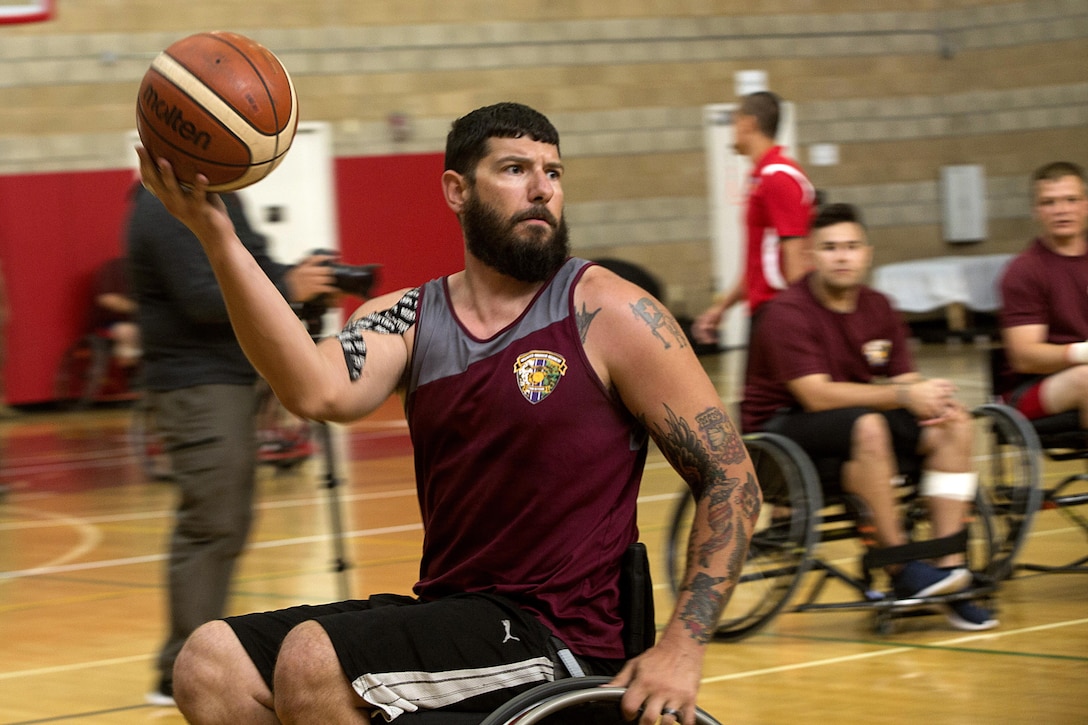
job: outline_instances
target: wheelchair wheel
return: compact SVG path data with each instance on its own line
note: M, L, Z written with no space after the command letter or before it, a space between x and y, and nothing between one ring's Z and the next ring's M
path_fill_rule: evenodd
M973 411L983 444L978 452L979 489L976 498L976 526L985 530L990 539L990 556L981 570L996 581L1008 578L1012 573L1015 560L1027 538L1034 515L1041 505L1042 493L1040 486L1040 446L1037 434L1022 414L1008 406L997 404L984 404Z
M619 709L619 702L625 692L624 688L602 687L612 678L597 676L564 679L541 684L512 699L482 721L481 725L533 725L538 723L546 725L620 725L626 722ZM697 707L696 722L700 725L721 725L718 721Z
M818 476L809 457L794 443L781 435L762 433L745 436L744 440L753 462L763 495L763 504L742 572L716 629L716 638L729 641L739 640L755 632L772 620L786 604L812 563L811 552L818 539L819 512L822 506L822 498ZM691 496L683 496L673 512L666 552L671 586L676 593L686 572L687 540L695 507Z

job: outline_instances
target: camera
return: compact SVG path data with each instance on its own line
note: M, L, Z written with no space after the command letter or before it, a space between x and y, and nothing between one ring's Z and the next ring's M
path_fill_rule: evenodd
M351 265L329 260L321 264L330 267L333 275L333 285L342 292L366 299L378 278L378 271L382 265L378 264L360 265ZM310 252L310 256L318 255L334 257L339 254L335 251L324 249L315 249Z
M334 278L333 284L339 291L362 298L366 298L377 280L377 271L381 265L374 264L364 265L351 265L340 263L327 262L326 264L330 267Z
M321 264L331 268L334 286L341 292L362 298L366 298L378 280L378 271L382 265L378 264L360 265L351 265L329 260ZM312 336L316 336L320 332L322 325L322 317L331 305L328 295L322 295L304 303L295 310L298 317L305 322ZM318 255L335 256L337 252L321 249L315 249L309 254Z

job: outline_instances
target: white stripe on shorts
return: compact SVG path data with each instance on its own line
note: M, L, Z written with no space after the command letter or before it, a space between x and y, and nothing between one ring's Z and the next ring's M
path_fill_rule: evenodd
M555 680L554 663L548 657L538 657L519 662L480 668L471 668L439 672L400 672L363 674L352 682L353 689L368 703L378 709L388 723L405 712L414 712L420 709L435 709L448 706L487 691L515 687L520 685Z

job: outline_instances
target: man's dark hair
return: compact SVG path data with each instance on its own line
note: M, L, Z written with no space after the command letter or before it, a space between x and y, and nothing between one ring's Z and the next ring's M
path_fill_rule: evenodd
M812 231L842 223L855 223L865 228L860 210L853 205L844 203L834 203L820 207L811 224Z
M445 157L445 170L452 170L472 180L477 163L488 153L488 142L490 138L519 138L527 136L535 141L559 147L559 135L552 123L542 114L528 106L511 102L504 102L477 109L454 121L447 137Z
M1034 196L1036 183L1042 181L1056 181L1064 177L1073 176L1079 178L1083 186L1088 187L1088 178L1083 167L1073 162L1063 161L1055 161L1040 167L1032 174L1031 183L1031 192Z
M772 139L776 137L780 118L780 99L775 93L768 91L759 91L743 97L739 109L739 113L756 118L758 127L763 134Z

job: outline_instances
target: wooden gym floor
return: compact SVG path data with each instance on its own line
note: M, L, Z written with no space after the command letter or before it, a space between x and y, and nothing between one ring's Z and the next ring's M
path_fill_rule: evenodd
M153 661L164 630L163 566L174 495L170 484L144 480L128 438L128 409L69 413L36 412L0 424L0 480L9 490L0 503L0 724L69 723L76 725L183 722L176 710L145 705L142 698L154 682ZM741 642L711 644L699 703L725 724L786 723L1088 723L1088 576L1020 573L999 591L1001 627L978 634L956 632L939 615L900 619L891 635L875 635L868 612L783 613L763 632ZM415 577L420 534L405 423L393 402L365 421L334 431L344 538L351 567L345 576L333 572L335 549L324 458L319 454L289 473L260 467L259 513L249 549L239 564L230 610L240 612L339 598L345 584L354 597L377 591L408 591ZM656 451L651 452L640 505L641 536L651 548L658 585L659 623L672 607L662 567L662 536L680 481ZM954 378L968 404L984 402L983 352L971 345L929 344L918 349L923 373ZM1086 553L1086 535L1055 510L1038 515L1024 560L1060 564ZM733 400L737 353L703 359L726 400ZM1046 476L1055 477L1058 464L1045 464Z

